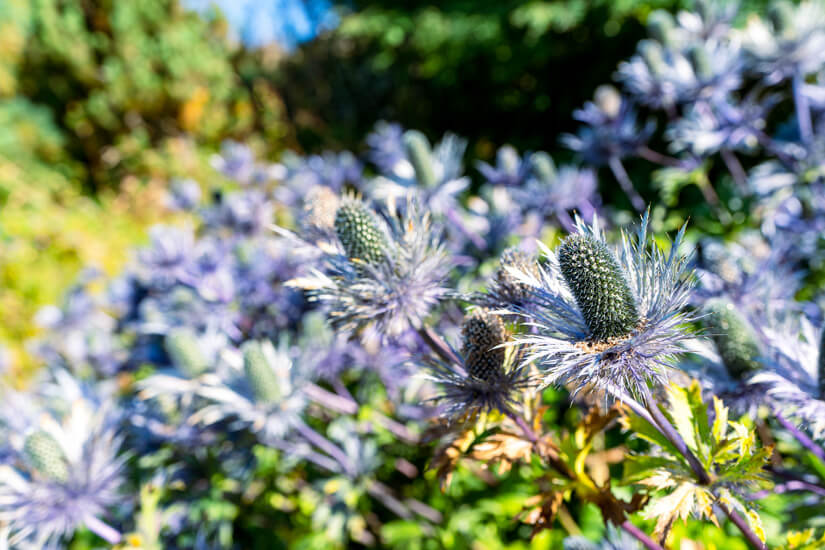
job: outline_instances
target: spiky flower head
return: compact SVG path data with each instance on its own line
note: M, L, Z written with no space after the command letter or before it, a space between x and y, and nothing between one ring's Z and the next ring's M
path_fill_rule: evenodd
M314 270L310 276L293 280L287 284L310 290L310 299L321 302L329 308L329 319L334 328L350 332L361 332L370 327L375 328L379 336L398 336L409 328L418 328L433 307L447 295L448 291L443 285L449 270L446 254L433 231L428 214L421 214L417 201L409 200L403 213L390 212L386 222L357 199L349 198L336 214L336 228L345 256L323 249L327 272Z
M619 264L605 242L585 234L577 234L567 237L559 248L557 254L560 270L577 303L594 340L601 342L625 336L635 329L639 322L639 316L634 298Z
M445 405L440 414L452 420L474 420L479 413L497 410L506 414L517 408L519 394L530 387L533 381L527 366L520 364L521 353L518 348L506 346L510 337L500 316L484 308L479 308L465 315L461 327L461 337L462 343L460 353L452 350L453 362L448 362L432 358L426 359L430 372L426 377L437 384L441 391L430 400Z
M492 307L507 308L513 306L525 306L529 303L532 289L531 285L523 281L514 273L525 272L538 277L538 269L537 258L533 254L511 247L502 252L498 267L495 272L485 301Z
M763 330L766 336L767 348L765 355L766 368L754 376L755 380L766 385L768 394L775 408L783 414L797 421L817 439L825 438L825 373L823 367L823 344L825 344L825 331L820 327L815 327L804 315L781 317L775 315Z
M418 183L426 188L432 188L437 184L437 180L432 155L431 146L425 135L416 130L410 130L404 133L403 139L408 159L413 166Z
M346 254L349 258L361 261L371 265L379 265L386 257L387 238L382 230L375 214L363 201L353 197L347 197L338 208L335 215L334 226L336 234L343 247Z
M461 329L462 339L462 354L465 359L469 375L487 381L493 381L501 374L504 363L506 350L501 346L505 343L507 335L503 321L498 315L492 314L489 310L480 308L465 316Z
M274 348L264 346L260 341L249 341L242 346L244 370L247 379L256 398L265 403L276 403L284 397L284 393L288 393L289 388L282 388L282 382L272 367L272 360L265 355Z
M723 299L715 299L708 302L705 307L706 315L703 320L710 336L714 342L724 365L731 377L741 380L759 370L761 366L757 358L761 355L755 332L752 327L737 311L733 304Z
M649 384L662 385L675 357L685 351L683 343L691 337L684 325L690 317L684 308L689 298L692 285L686 259L679 251L685 231L683 226L667 254L653 242L648 233L648 217L646 213L637 233L632 235L622 232L620 246L612 247L608 244L596 218L591 226L577 218L577 234L567 238L555 253L541 245L546 259L539 268L538 276L523 271L514 273L521 281L532 286L531 306L511 308L534 326L531 333L515 339L526 348L527 360L536 362L543 373L545 384L568 385L575 393L585 388L606 391L606 396L643 395Z
M207 356L201 348L201 344L195 332L191 328L185 327L181 327L170 330L164 337L164 347L173 365L179 369L189 377L194 378L198 376L207 370L209 366L209 362Z
M42 410L36 426L16 443L17 457L10 465L0 466L0 520L10 531L11 547L60 548L75 531L86 527L112 544L119 542L120 533L103 521L104 516L124 500L119 491L123 481L122 473L124 458L118 454L121 443L116 426L117 417L110 401L81 398L64 401L59 399L79 388L60 385L57 399L38 394L30 396ZM64 372L63 379L69 380L71 376ZM23 434L13 434L16 441Z

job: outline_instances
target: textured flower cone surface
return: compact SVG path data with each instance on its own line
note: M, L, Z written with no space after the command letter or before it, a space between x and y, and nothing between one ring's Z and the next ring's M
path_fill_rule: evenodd
M495 380L502 371L505 358L505 348L496 348L506 341L506 329L500 317L491 313L485 309L478 309L467 315L462 324L463 355L470 375L489 382Z
M68 466L65 455L58 442L47 432L40 430L29 435L26 439L24 445L24 455L32 467L45 477L53 481L64 482L68 479Z
M574 235L567 238L559 248L558 259L563 276L573 294L591 333L591 338L597 341L604 341L629 334L640 323L636 304L618 261L603 242L585 235Z
M347 200L337 210L334 223L336 233L344 248L348 258L356 258L371 265L378 265L385 259L386 237L379 227L375 214L362 202L357 200Z
M260 400L269 403L274 403L279 401L282 397L281 390L277 375L273 370L265 355L262 347L259 342L252 341L247 343L242 347L244 362L244 371L255 396Z
M706 325L728 372L733 378L740 379L747 375L760 369L760 365L756 358L760 355L759 347L752 330L745 319L738 314L732 304L725 300L712 300L705 306L708 314L705 318Z
M513 268L536 277L539 275L535 257L530 254L526 253L515 248L508 248L502 254L500 260L500 268L494 273L499 292L504 299L516 304L521 304L527 301L531 295L531 286L520 280L510 272L507 268Z
M203 353L200 348L200 344L197 337L193 331L188 329L178 329L172 331L165 336L164 341L164 346L169 357L173 364L189 377L197 377L208 369L208 363Z

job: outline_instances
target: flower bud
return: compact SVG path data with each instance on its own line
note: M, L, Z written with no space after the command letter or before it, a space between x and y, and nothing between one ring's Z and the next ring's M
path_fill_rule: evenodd
M491 313L486 309L477 309L465 316L462 326L462 351L469 374L474 377L489 382L494 381L503 371L506 349L498 347L506 341L506 330L503 322L500 317Z
M499 297L506 302L517 305L523 305L531 297L531 286L520 280L507 269L511 268L538 277L538 270L535 256L514 248L508 248L501 255L499 268L495 272L496 291Z
M558 259L562 274L575 299L591 333L591 338L597 341L603 341L627 335L638 325L640 320L635 301L618 261L603 242L587 235L572 235L566 239L559 248Z
M705 307L708 314L704 319L705 325L709 331L725 366L730 376L736 379L741 379L747 375L760 369L760 365L757 359L760 353L755 334L749 324L735 309L732 303L723 299L709 300Z
M50 434L42 429L29 435L25 441L23 451L25 458L38 473L51 480L61 482L66 482L69 476L67 459L58 441Z
M245 375L256 398L266 403L276 403L282 399L283 395L281 386L278 377L266 355L262 344L257 341L248 341L241 348L243 354Z
M164 347L173 365L177 367L190 378L194 378L206 371L209 366L208 362L200 347L200 343L196 334L189 328L178 328L170 331L164 338Z
M419 131L411 130L404 133L404 143L408 157L414 169L418 183L425 188L435 187L437 182L436 179L430 145L426 137Z
M335 214L334 225L336 233L348 257L352 259L357 259L372 265L380 264L386 257L386 237L379 226L376 216L362 201L355 199L347 199L339 206Z

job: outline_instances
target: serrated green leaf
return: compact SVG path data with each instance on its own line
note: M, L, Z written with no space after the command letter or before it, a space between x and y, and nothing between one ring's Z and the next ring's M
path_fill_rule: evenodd
M670 416L673 423L677 430L691 450L696 451L697 447L697 440L693 414L688 392L684 389L672 383L667 390L668 400L670 407Z

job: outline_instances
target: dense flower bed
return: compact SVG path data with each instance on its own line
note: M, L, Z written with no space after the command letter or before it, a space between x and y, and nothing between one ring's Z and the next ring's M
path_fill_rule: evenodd
M381 122L368 137L365 155L341 152L262 163L243 144L226 143L213 162L235 185L210 190L189 179L172 182L165 207L190 213L188 225L156 226L122 275L109 281L87 269L61 305L43 309L37 319L49 331L31 347L47 366L26 392L4 387L0 423L0 536L13 547L84 547L207 548L368 546L525 547L532 533L537 544L595 548L581 534L605 533L601 548L659 548L685 538L726 546L818 548L825 465L821 293L816 283L822 257L825 34L825 5L808 1L796 6L779 2L765 19L751 18L742 29L730 26L737 11L726 4L700 3L697 13L651 14L651 36L617 72L620 89L605 85L576 115L583 127L563 140L585 164L557 165L547 153L500 148L494 165L478 162L474 181L465 170L465 141L449 133L433 146L422 133ZM657 182L671 199L695 184L708 204L694 231L640 194L624 166L627 161L658 163ZM601 199L596 179L602 166L602 187L617 182L637 216ZM745 228L726 241L702 231L715 225ZM708 531L695 519L732 527ZM675 228L669 242L661 230Z

